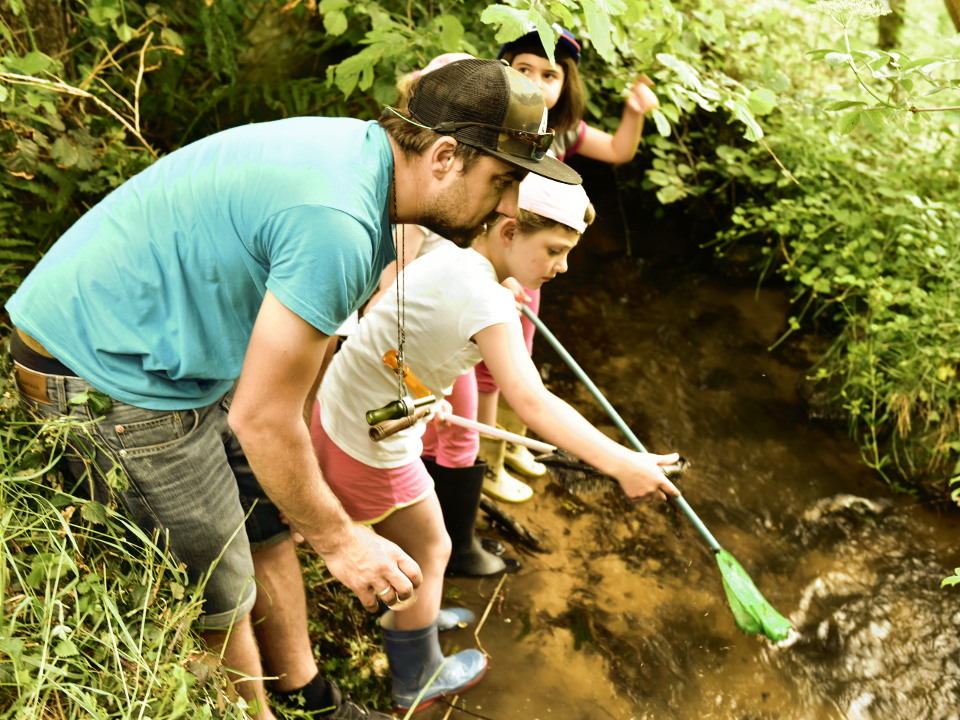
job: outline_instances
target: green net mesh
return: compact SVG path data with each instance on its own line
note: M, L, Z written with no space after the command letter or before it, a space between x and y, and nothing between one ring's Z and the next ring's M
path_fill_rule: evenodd
M727 550L720 549L716 554L725 591L737 625L745 634L754 635L762 631L770 640L781 641L787 637L791 628L790 622L776 611L761 594L746 572L734 557Z

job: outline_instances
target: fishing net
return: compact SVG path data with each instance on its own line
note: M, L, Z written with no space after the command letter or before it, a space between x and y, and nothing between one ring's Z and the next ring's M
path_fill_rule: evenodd
M584 462L569 452L561 449L557 449L551 453L536 456L535 460L549 467L553 476L561 486L568 492L575 495L605 492L618 488L616 481L589 464Z
M787 637L791 628L790 622L776 611L762 595L746 572L735 558L727 550L721 549L716 552L717 560L727 598L737 625L745 634L754 635L762 631L770 640L781 641Z

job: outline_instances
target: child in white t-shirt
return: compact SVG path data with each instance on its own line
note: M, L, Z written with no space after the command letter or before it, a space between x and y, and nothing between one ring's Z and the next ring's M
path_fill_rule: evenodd
M432 480L421 459L423 422L376 443L370 439L364 413L398 398L398 379L381 357L398 346L397 292L402 292L401 325L405 336L404 363L436 397L441 399L458 377L483 359L509 401L529 427L552 444L565 449L618 480L629 498L646 499L680 495L658 466L675 462L678 456L642 454L619 445L591 425L579 413L544 387L523 340L515 295L500 283L510 276L526 287L536 288L567 269L567 257L586 228L592 208L583 189L530 175L520 185L518 218L501 218L464 249L446 243L412 263L361 321L358 330L335 355L322 384L311 430L324 477L354 520L373 525L378 533L398 544L418 562L425 577L413 606L385 613L381 621L394 683L394 705L401 711L410 707L423 687L430 684L418 707L424 707L443 696L457 693L478 682L486 669L486 658L477 650L467 650L448 658L436 678L429 682L442 661L436 624L450 544ZM389 589L373 589L389 596Z

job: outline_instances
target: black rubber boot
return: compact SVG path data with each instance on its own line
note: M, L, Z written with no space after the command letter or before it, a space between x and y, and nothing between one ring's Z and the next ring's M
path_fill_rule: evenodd
M515 572L519 567L518 561L503 559L486 551L474 533L474 526L478 511L485 467L484 463L462 468L447 468L428 460L423 461L434 480L436 493L443 513L445 526L452 542L452 550L445 574L451 577L481 577L492 576L507 572Z

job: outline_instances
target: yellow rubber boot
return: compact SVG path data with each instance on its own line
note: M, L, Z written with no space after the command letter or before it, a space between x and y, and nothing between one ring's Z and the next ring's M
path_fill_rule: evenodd
M533 496L533 488L509 474L504 467L505 441L497 439L481 437L478 459L487 465L483 482L483 491L495 499L507 502L516 503L525 502Z
M506 442L504 458L505 465L511 470L527 478L541 478L547 473L547 467L541 463L537 462L528 448L511 442ZM501 396L497 411L497 425L503 429L519 435L526 435L527 427L509 405L505 403Z

